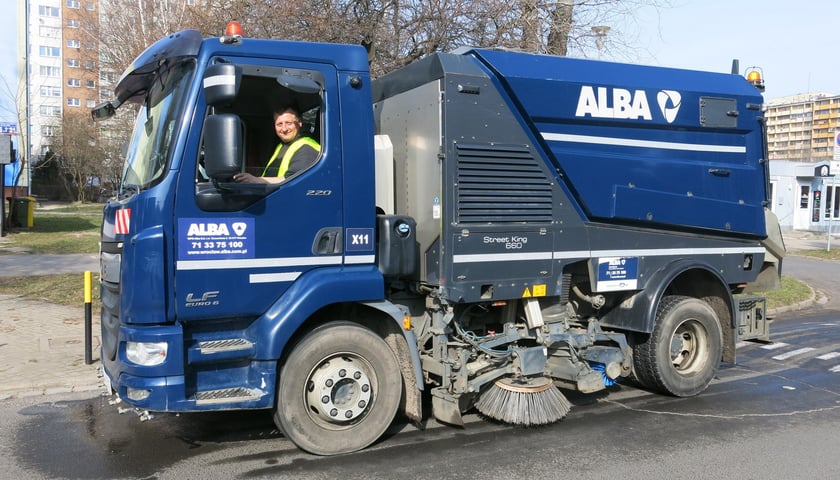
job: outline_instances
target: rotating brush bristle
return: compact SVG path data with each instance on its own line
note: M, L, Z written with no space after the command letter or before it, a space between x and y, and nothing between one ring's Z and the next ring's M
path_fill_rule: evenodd
M515 379L509 378L500 379L481 393L475 405L479 412L486 416L509 424L527 426L546 425L563 419L568 413L571 407L570 403L549 378L536 378Z

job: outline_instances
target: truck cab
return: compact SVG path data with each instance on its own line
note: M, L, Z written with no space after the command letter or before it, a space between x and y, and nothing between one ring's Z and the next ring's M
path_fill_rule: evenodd
M115 91L118 103L139 102L139 112L128 150L121 195L106 206L102 232L103 364L118 393L152 409L183 410L213 408L234 402L251 407L273 407L274 388L242 389L243 377L265 377L257 385L275 385L276 362L237 364L232 358L276 359L301 322L326 305L340 303L342 299L373 300L383 297L383 280L374 263L374 221L372 127L367 57L363 49L351 46L265 41L230 37L227 41L201 38L197 31L184 31L156 42L127 69ZM322 145L317 163L279 185L240 185L214 170L212 180L205 167L205 157L257 174L277 144L272 117L273 110L292 103L301 110L307 133ZM354 279L351 285L335 285L346 274ZM213 388L205 387L207 371L214 375ZM113 108L113 103L96 110L100 113ZM262 335L266 328L277 334Z

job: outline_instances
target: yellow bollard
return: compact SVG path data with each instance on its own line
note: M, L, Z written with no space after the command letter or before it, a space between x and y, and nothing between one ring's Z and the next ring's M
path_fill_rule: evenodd
M87 270L84 274L84 295L85 317L85 364L89 365L93 363L92 358L92 329L91 306L92 301L91 290L91 272Z

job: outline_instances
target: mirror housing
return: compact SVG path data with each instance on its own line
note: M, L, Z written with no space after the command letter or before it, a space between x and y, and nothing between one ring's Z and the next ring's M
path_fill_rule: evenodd
M239 116L232 114L215 114L207 117L205 125L204 144L204 154L205 170L209 178L218 182L230 182L233 175L242 171L243 161L243 128Z
M210 66L205 70L203 81L203 85L206 103L211 106L219 106L229 104L233 102L238 94L241 82L242 72L240 67L236 65L228 63L221 63Z
M94 121L98 121L107 119L112 117L116 114L116 110L119 105L114 105L114 103L107 101L97 105L91 109L91 116Z

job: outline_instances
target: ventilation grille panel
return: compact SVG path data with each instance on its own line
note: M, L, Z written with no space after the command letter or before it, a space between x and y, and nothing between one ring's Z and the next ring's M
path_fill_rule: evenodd
M538 162L527 148L521 146L499 145L466 145L460 144L456 146L457 162L457 182L456 186L457 220L459 224L477 224L510 223L524 224L547 223L552 222L552 192L551 183L546 177Z

